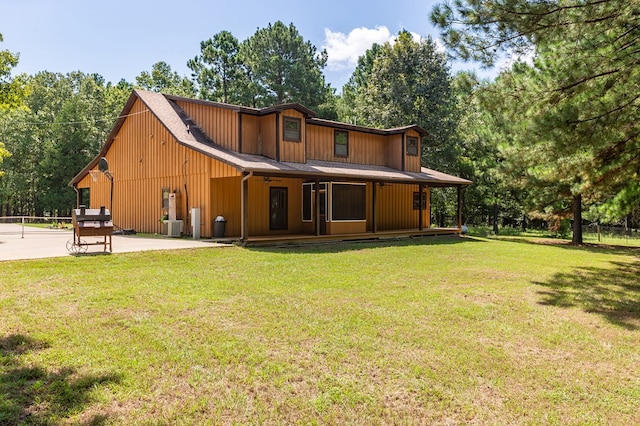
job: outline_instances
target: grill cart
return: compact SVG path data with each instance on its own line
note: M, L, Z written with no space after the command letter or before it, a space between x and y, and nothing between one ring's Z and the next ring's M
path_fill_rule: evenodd
M102 245L105 253L109 247L109 252L112 252L112 240L113 224L111 215L108 209L102 207L99 209L87 209L82 207L72 211L73 234L73 239L67 242L66 247L69 252L76 253L85 253L89 245ZM103 237L101 241L90 243L83 239L85 237Z

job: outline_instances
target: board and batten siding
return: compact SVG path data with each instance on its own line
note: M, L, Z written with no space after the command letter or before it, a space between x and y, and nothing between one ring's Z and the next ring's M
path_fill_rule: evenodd
M418 229L419 225L419 209L413 210L413 197L414 193L419 191L419 185L397 184L392 184L377 188L377 212L376 219L378 231L412 229ZM425 188L426 198L426 207L423 211L423 228L427 228L430 226L429 219L429 213L430 209L429 202L429 188Z
M388 143L386 147L386 157L385 166L398 170L402 170L402 159L403 153L402 149L403 134L395 134L389 136Z
M276 159L276 113L273 113L260 117L260 132L258 138L258 154L272 159Z
M238 112L232 109L197 103L177 100L176 103L204 132L215 143L238 152Z
M279 115L279 127L280 161L288 162L306 163L305 148L305 130L307 126L305 124L305 116L297 110L289 109L287 110L283 110ZM284 118L287 117L294 118L300 120L300 133L301 137L300 141L290 141L284 140Z
M122 228L130 228L139 232L160 233L162 229L162 189L166 187L178 194L178 218L184 220L183 232L192 233L188 221L188 209L196 207L201 209L201 235L211 235L211 221L205 219L210 217L210 192L208 186L212 171L219 175L236 170L222 163L214 167L211 159L193 150L178 144L173 137L138 98L106 154L114 181L112 215L116 226ZM109 206L110 184L104 175L100 172L95 183L89 174L79 183L78 188L90 187L90 207Z
M348 157L335 156L334 149L334 133L336 129L332 127L306 123L306 155L307 159L373 165L386 165L386 146L388 142L387 136L348 130Z
M302 234L302 179L278 178L268 182L262 177L251 177L248 183L249 202L248 209L248 237L255 236L293 234ZM242 224L241 203L241 177L229 177L223 178L211 179L211 210L214 218L219 215L224 217L227 222L225 237L240 237ZM288 230L270 231L269 226L269 203L270 187L288 187Z
M261 153L260 117L248 114L241 114L241 134L242 148L241 152L249 154L260 155Z
M405 157L405 171L412 172L421 172L421 135L417 132L413 130L409 130L405 135L405 141L404 152L402 153ZM418 146L417 155L406 155L406 137L413 137L417 138L418 142Z

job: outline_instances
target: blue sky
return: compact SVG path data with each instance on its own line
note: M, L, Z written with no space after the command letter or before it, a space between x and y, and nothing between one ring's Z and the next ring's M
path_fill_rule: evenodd
M122 78L133 83L141 71L150 70L154 62L165 61L179 74L187 76L191 73L185 63L200 53L200 42L223 30L228 30L241 41L252 35L257 29L279 20L286 24L293 23L304 38L320 49L327 48L330 62L325 70L327 81L340 90L351 74L357 59L372 43L390 40L398 31L405 29L423 37L429 35L437 40L438 34L429 21L429 14L436 0L354 1L356 2L330 0L315 2L282 0L278 1L253 1L184 0L171 2L146 0L110 0L106 1L54 0L8 0L3 3L0 14L0 32L4 38L0 48L20 54L20 62L13 74L23 73L33 74L44 70L64 73L75 71L101 74L106 80L116 83ZM454 64L453 69L474 69L474 64Z

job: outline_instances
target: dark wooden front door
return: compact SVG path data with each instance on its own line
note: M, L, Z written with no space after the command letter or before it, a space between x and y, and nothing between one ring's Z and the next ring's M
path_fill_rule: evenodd
M269 226L270 230L288 230L288 192L286 187L270 187L270 224Z

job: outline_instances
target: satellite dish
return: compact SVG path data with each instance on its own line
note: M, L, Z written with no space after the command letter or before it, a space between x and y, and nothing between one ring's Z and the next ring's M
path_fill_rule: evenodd
M98 168L102 173L107 172L109 169L107 158L103 157L99 160L98 167Z

